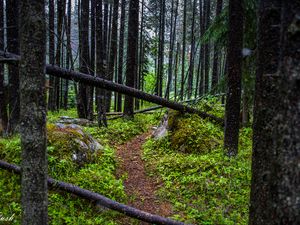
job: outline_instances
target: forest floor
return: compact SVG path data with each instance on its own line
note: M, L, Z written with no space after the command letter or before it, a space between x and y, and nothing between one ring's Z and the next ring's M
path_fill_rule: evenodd
M117 147L117 154L119 162L119 167L117 171L117 176L127 175L124 183L126 195L129 196L129 200L128 204L131 206L150 213L155 214L166 217L170 217L173 213L172 209L172 205L168 202L162 200L156 195L156 191L162 186L162 182L154 177L147 175L145 164L142 158L142 146L150 135L150 131L141 135L135 137L131 140L122 145ZM122 218L121 224L129 224L130 218ZM140 225L149 224L144 222L139 222Z

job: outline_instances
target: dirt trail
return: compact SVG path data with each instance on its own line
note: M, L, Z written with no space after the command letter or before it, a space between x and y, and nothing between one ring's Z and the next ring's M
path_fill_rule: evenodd
M172 209L171 205L167 202L160 200L155 194L162 182L157 181L154 177L147 176L144 163L141 157L142 151L142 146L145 142L147 137L150 136L150 133L146 133L136 137L130 141L118 147L117 148L117 155L119 159L120 165L117 174L120 176L125 173L128 175L124 183L125 187L125 191L130 199L128 204L134 207L144 211L166 217L172 215ZM122 224L131 224L128 219L122 219ZM139 222L140 225L149 224L144 222Z

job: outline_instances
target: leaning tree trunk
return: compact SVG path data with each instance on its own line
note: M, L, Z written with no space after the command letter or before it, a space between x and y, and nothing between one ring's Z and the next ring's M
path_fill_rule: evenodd
M17 65L9 65L8 71L9 77L9 110L8 133L13 134L16 130L17 126L19 122L20 112L20 103L19 94L20 96L19 87L19 70ZM19 7L19 0L12 1L10 0L6 0L6 10L7 34L7 50L12 53L19 54L19 30L18 19L19 11L18 13Z
M33 225L48 224L47 207L47 174L46 135L46 109L45 86L45 63L46 41L45 4L44 0L22 0L20 6L20 34L21 59L20 66L21 119L20 128L22 152L22 177L21 181L22 193L22 224Z
M126 79L126 86L133 87L134 87L134 82L135 78L137 75L137 57L138 43L138 39L139 17L139 1L137 0L130 0L129 11L128 32L127 54L127 58ZM124 110L124 114L128 117L133 117L134 109L134 101L133 97L129 96L125 96Z
M229 0L229 29L228 52L228 84L227 97L225 109L225 120L224 143L224 148L227 152L227 156L235 156L238 151L239 127L239 121L241 98L241 85L242 63L242 55L241 53L243 41L243 8L241 0Z

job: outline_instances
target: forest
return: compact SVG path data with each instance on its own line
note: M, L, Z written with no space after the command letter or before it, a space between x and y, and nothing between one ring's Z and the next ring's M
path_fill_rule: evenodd
M300 225L300 0L294 0L0 0L0 225L61 225L65 224L138 225L153 224L160 225L235 225Z

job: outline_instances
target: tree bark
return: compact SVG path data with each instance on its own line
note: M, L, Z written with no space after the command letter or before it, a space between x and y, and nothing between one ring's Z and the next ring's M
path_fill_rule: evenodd
M95 26L96 0L90 0L91 4L90 10L91 12L90 18L91 22L90 23L91 27L90 42L90 60L89 64L90 68L90 72L91 76L95 76L95 32ZM88 87L88 105L87 103L88 119L91 121L93 121L94 111L94 87Z
M49 56L49 64L54 65L55 63L55 50L54 25L54 13L54 0L49 0L49 44L48 50ZM55 91L54 86L55 78L51 76L50 76L49 80L49 84L50 88L49 87L48 104L48 109L52 111L55 109Z
M209 87L210 69L210 44L209 42L204 45L204 92L206 95L209 91ZM205 21L205 30L206 32L210 25L211 4L211 0L204 0L205 7L206 11L204 11Z
M216 93L216 89L219 81L218 79L219 69L218 71L219 63L219 55L220 53L218 43L215 43L214 46L213 67L212 78L211 88L214 93ZM216 12L216 16L217 18L220 14L222 10L223 0L217 0Z
M22 224L27 225L33 225L48 224L47 207L47 174L46 133L46 107L45 84L45 63L46 41L45 4L44 0L22 0L20 6L20 34L20 46L21 50L20 73L20 78L21 120L20 127L22 154L22 177L21 181L22 193Z
M253 150L252 179L251 194L250 219L249 224L300 224L299 207L300 178L299 161L300 126L299 119L300 111L298 105L300 104L299 97L299 77L300 41L299 24L299 16L300 6L299 1L291 1L270 0L266 1L260 1L259 8L258 59L258 67L256 81L256 87L254 117Z
M179 0L176 0L175 7L175 13L174 11L174 7L173 5L175 0L172 0L172 16L173 18L173 13L174 15L174 23L172 17L171 19L170 39L169 61L168 70L168 81L166 91L166 98L169 99L171 90L172 88L172 80L173 76L172 72L174 71L173 68L173 61L174 49L176 38L176 34L177 22L178 12ZM173 75L177 76L177 74L175 74ZM177 81L177 77L176 76L176 81ZM176 58L175 60L177 60ZM175 86L174 88L176 88Z
M300 2L297 0L291 0L289 1L282 1L282 14L281 41L280 68L278 76L279 84L279 95L277 99L279 107L278 111L274 112L274 133L272 134L274 143L271 178L272 208L271 214L273 218L268 220L274 224L289 224L293 225L300 224L299 202L300 200L300 169L299 165L300 159L300 106L300 62L300 19L299 15L300 11Z
M102 4L102 0L96 2L96 60L97 58L96 65L97 77L103 78L105 77L104 66L103 64L105 52L104 46L103 29L103 23ZM97 112L97 117L98 125L99 127L103 126L107 126L106 117L106 111L104 94L104 90L101 88L97 88L96 90Z
M193 87L194 71L194 67L195 49L195 36L194 32L195 28L195 23L196 5L197 1L195 0L194 0L193 5L193 14L192 19L191 36L191 45L190 62L189 68L188 83L188 99L190 99L192 95Z
M166 7L165 0L160 0L160 5L159 3L160 9L160 20L159 39L158 60L157 82L157 95L161 97L162 97L163 91L163 85L164 67L164 51L165 33L165 11Z
M186 43L186 28L187 12L187 0L184 0L183 5L184 3L183 14L184 12L183 19L183 28L182 45L182 53L181 72L181 85L180 96L180 100L182 101L184 97L184 90L185 72L185 61Z
M9 79L9 104L8 133L12 134L15 133L19 122L20 114L20 99L19 94L20 96L19 87L19 69L17 65L9 65L8 69ZM10 0L6 0L6 10L7 34L7 50L15 54L19 54L19 26L18 22L19 14L19 0L12 1Z
M67 51L66 56L66 68L68 69L72 68L73 70L73 59L72 55L71 38L71 31L72 23L71 25L72 9L72 0L68 0L67 13L66 23L65 23L67 27L66 28L67 43L66 50ZM67 110L68 108L68 102L69 84L69 80L65 80L64 100L63 106L64 104L64 109Z
M134 82L135 78L137 75L137 61L138 39L139 17L139 1L137 0L130 0L129 11L128 32L127 56L126 80L126 86L130 87L134 87ZM128 117L133 117L134 107L134 101L132 97L130 96L125 96L124 110L124 114Z
M121 10L120 27L119 46L119 54L118 59L119 57L118 64L118 83L121 84L123 83L123 72L124 48L124 42L125 24L125 19L126 15L125 14L126 4L126 0L122 0L121 5ZM122 95L118 93L117 94L117 111L121 111L122 109Z
M227 86L228 86L226 103L225 110L225 120L224 143L224 148L227 152L227 156L233 156L237 155L238 151L239 127L239 122L241 99L241 92L242 62L242 52L241 54L243 43L243 8L241 0L229 0L229 30L228 53L228 81Z
M4 78L4 65L2 64L0 64L0 121L1 119L0 128L0 136L1 134L1 129L4 135L7 131L8 116L7 113L7 100L5 95ZM3 0L0 0L0 50L4 51L4 29L2 29L4 26L4 7Z
M84 73L89 74L90 73L89 68L89 60L90 62L89 53L89 0L85 0L87 1L81 1L81 5L80 28L79 32L80 34L81 49L80 50L80 71ZM82 84L79 84L78 99L77 107L78 113L79 118L87 118L88 116L88 106L87 108L88 100L88 93L89 93L86 86Z
M110 47L109 58L107 74L107 80L113 81L113 79L115 71L117 55L117 49L118 31L117 33L118 25L118 14L119 4L119 0L114 0L113 5L112 22L110 40ZM109 106L108 109L110 108L112 93L111 91L106 91L106 99L107 101L106 105Z

